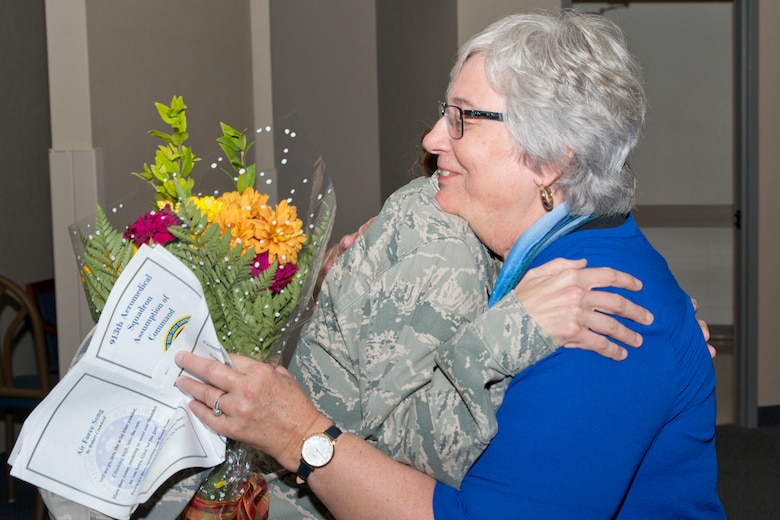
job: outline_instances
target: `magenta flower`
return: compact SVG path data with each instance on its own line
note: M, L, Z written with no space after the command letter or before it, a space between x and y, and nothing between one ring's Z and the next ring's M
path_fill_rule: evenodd
M288 263L280 266L277 270L275 276L275 280L271 287L271 291L278 293L291 282L293 278L298 271L297 265Z
M183 223L172 210L168 204L163 209L150 211L141 216L134 224L130 225L124 235L125 239L134 241L136 245L148 244L153 242L155 244L164 245L177 239L170 233L169 228L175 226L179 226Z
M268 259L269 256L267 251L256 255L252 265L251 273L253 277L257 277L268 269L270 265Z
M274 281L271 285L270 290L275 293L279 293L283 289L291 282L298 270L295 264L290 263L283 264L278 267L274 277ZM267 270L270 266L269 260L269 252L266 251L257 255L254 260L252 265L251 274L256 277Z

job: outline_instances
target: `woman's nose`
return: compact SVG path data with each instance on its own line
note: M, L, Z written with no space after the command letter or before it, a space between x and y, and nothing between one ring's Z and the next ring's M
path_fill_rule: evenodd
M449 134L447 128L447 123L446 118L442 115L428 133L424 136L422 143L424 149L430 153L440 155L442 151L446 151L449 141Z

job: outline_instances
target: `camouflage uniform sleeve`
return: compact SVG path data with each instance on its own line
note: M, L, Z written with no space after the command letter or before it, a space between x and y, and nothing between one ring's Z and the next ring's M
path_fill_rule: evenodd
M365 323L361 336L366 338L359 365L363 411L362 434L381 450L397 460L411 465L443 482L458 484L468 468L484 448L469 410L463 405L455 388L435 373L434 353L458 328L473 320L484 308L488 286L481 267L475 264L476 258L459 240L450 238L431 242L416 250L409 260L397 264L396 268L383 274L375 307L365 314L372 317Z
M437 367L459 394L462 403L470 412L486 447L497 431L495 412L500 405L510 379L528 367L555 351L558 347L553 340L528 314L514 293L510 292L506 297L471 323L463 327L445 344L440 347L435 356Z
M493 308L478 317L471 323L461 326L454 336L438 348L435 354L436 367L427 385L405 399L389 418L380 438L380 447L386 435L394 444L392 448L394 458L408 463L431 474L444 483L457 487L471 465L487 446L497 432L496 411L501 402L510 378L557 349L555 343L530 317L512 292L511 293Z
M321 412L328 416L345 431L355 433L359 432L361 420L361 409L357 367L351 358L347 343L341 331L340 324L330 299L328 287L324 285L314 314L303 330L289 367L290 372L308 394L315 405Z
M316 314L302 335L290 370L310 395L316 406L344 429L359 435L396 460L409 464L446 483L457 484L484 447L470 410L461 401L457 390L434 370L434 352L460 328L484 310L489 282L482 261L458 238L448 236L421 241L415 249L397 258L371 280L369 293L350 297L338 296L333 303L330 286L323 287Z

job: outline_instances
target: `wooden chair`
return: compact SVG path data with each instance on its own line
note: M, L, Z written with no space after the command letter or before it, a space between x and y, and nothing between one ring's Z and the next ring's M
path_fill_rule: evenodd
M18 414L30 412L50 391L52 384L47 363L48 355L43 323L36 306L21 287L11 280L0 274L0 323L4 329L0 344L0 409L4 411L5 423L6 453L10 455L15 439L15 423ZM24 337L29 330L32 334L32 344L35 360L35 372L30 374L16 374L13 365L14 352L17 347L25 344ZM10 475L10 467L8 467L7 486L9 500L15 500L15 481ZM36 518L43 518L43 503L39 495L36 507Z
M55 288L54 279L50 278L42 281L27 283L26 290L31 301L36 307L42 320L47 346L47 363L49 374L55 376L59 377L59 368L58 345L56 311Z

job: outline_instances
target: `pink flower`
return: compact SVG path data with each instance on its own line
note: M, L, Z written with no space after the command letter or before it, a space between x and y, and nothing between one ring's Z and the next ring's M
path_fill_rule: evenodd
M290 263L279 265L274 277L274 281L269 289L275 293L279 293L283 289L291 282L298 270L295 264ZM266 251L257 255L253 261L251 273L255 277L266 271L270 267L269 258L269 252Z
M278 293L288 285L298 271L297 265L288 263L280 266L277 270L275 276L275 280L271 287L271 291Z
M159 210L152 210L141 216L134 224L130 225L124 235L125 239L134 241L138 246L151 243L164 245L177 239L170 233L169 228L175 226L179 226L183 223L172 210L170 206L166 205L165 207Z
M252 267L251 273L253 277L257 277L268 269L270 265L268 259L269 256L267 251L262 253L257 254L253 262Z

